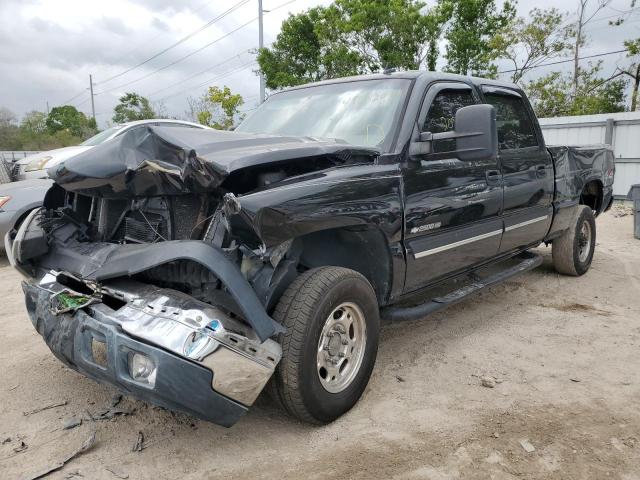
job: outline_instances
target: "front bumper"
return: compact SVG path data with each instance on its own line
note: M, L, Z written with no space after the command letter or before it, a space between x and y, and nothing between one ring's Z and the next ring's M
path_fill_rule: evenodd
M71 368L95 380L112 384L124 392L154 404L174 410L178 410L227 427L232 426L246 411L258 395L272 374L280 354L279 345L270 340L261 344L243 335L223 317L212 319L214 310L209 306L202 309L195 308L199 302L177 292L129 282L105 288L104 294L123 303L116 309L99 302L73 312L54 314L51 309L52 299L57 292L69 290L56 281L55 275L48 274L38 282L23 282L28 314L34 326L57 358ZM151 359L155 367L154 384L136 380L130 372L130 358L135 352ZM231 346L225 344L227 338L234 338L236 343ZM202 321L215 328L201 328Z

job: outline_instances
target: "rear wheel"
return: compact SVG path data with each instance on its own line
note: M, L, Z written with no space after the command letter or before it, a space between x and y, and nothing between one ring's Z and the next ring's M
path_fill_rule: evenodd
M271 390L288 413L303 421L319 424L331 422L350 409L359 399L367 384L374 365L377 352L379 328L378 306L375 294L369 282L357 272L342 267L322 267L307 271L295 280L283 295L273 316L287 328L287 333L280 336L283 352L282 359L275 373Z
M578 276L582 275L588 271L592 262L595 248L596 236L596 231L595 218L593 212L589 206L580 205L571 226L562 236L554 240L552 244L552 256L555 269L560 273L574 276Z

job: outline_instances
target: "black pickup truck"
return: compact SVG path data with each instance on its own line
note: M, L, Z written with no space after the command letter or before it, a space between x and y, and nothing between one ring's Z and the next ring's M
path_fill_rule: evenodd
M302 86L274 94L232 132L156 126L130 132L53 167L49 174L55 181L42 206L4 239L11 263L26 276L23 286L30 320L56 356L68 366L98 381L111 383L128 394L226 426L234 424L266 387L290 414L307 422L329 423L351 408L365 389L376 359L380 319L394 321L420 318L499 281L540 265L540 256L527 250L551 242L554 267L563 274L582 275L589 269L594 254L596 229L594 217L611 206L614 165L612 151L605 147L546 147L538 122L523 91L509 83L430 72L405 72L340 79Z

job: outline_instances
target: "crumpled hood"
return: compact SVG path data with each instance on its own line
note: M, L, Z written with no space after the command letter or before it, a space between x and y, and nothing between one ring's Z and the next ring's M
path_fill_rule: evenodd
M111 197L169 195L210 191L221 184L228 175L238 169L296 159L303 161L311 157L328 156L346 160L356 154L374 159L380 154L377 150L364 147L356 147L336 141L319 140L307 137L291 137L174 127L150 127L145 129L134 129L74 157L48 170L50 177L67 190L94 196Z

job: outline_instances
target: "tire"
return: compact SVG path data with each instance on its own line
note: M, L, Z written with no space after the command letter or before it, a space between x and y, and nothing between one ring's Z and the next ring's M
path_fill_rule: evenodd
M354 271L339 267L320 267L305 272L292 283L281 297L273 317L287 328L287 332L278 336L283 350L282 358L273 377L270 390L276 401L291 415L302 421L315 424L326 424L336 419L353 407L365 390L376 359L379 335L379 308L374 290L364 276Z
M552 257L554 266L557 272L567 275L576 276L580 276L586 273L589 269L591 265L595 249L596 237L596 227L594 214L589 206L580 205L572 223L568 230L564 232L562 236L554 240L552 244Z

